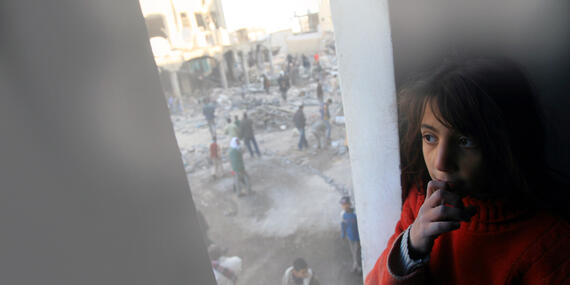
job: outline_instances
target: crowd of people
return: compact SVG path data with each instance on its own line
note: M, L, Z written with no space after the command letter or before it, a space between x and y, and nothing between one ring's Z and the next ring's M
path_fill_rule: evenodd
M228 155L234 180L233 188L239 197L251 192L251 183L244 164L242 145L246 148L252 158L261 156L260 148L255 136L254 121L248 117L247 112L243 112L241 119L237 115L233 118L226 118L226 126L223 133L229 137L229 148ZM314 137L318 149L325 148L330 144L331 134L331 115L330 108L333 99L324 100L324 91L321 81L318 77L315 92L319 105L319 119L310 126L310 132ZM217 179L224 175L221 149L218 143L216 131L216 101L206 96L203 100L202 113L206 121L212 140L210 147L210 160L212 167L212 178ZM291 85L290 73L301 64L305 68L310 68L311 64L304 54L300 61L295 57L288 55L286 66L277 79L277 84L283 100L287 101L287 92ZM306 131L306 117L304 113L304 106L300 105L292 118L293 123L299 133L298 149L301 150L309 148ZM261 78L264 89L268 94L272 83L264 73ZM317 54L315 60L315 66L320 66ZM245 194L241 189L247 189Z
M253 120L249 117L247 112L242 112L241 118L237 116L225 118L226 125L222 133L229 138L230 143L228 153L233 181L233 190L239 198L253 193L250 177L246 169L243 156L246 148L252 158L258 158L262 156L259 145L256 139ZM362 270L360 258L360 244L356 216L349 197L345 196L341 198L340 237L347 242L347 247L351 254L352 272L361 274ZM236 256L228 256L227 250L213 243L205 233L205 238L209 244L208 249L216 279L219 284L237 284L239 275L242 270L242 259ZM319 104L319 115L317 120L309 127L319 149L325 148L330 144L331 128L331 114L330 107L332 103L332 99L325 100L325 94L321 81L317 78L317 85L314 93ZM209 129L212 139L209 149L212 166L212 178L216 179L224 176L224 172L222 160L222 149L219 145L216 132L216 102L207 97L203 102L202 113ZM290 267L286 268L282 277L282 285L311 285L320 284L316 275L303 257L297 257L292 263ZM307 122L304 110L304 105L300 105L291 119L299 134L298 150L310 148L305 131ZM291 86L290 72L295 65L292 57L288 65L290 67L281 72L277 81L277 87L283 100L287 101L287 93ZM265 92L270 93L271 82L264 74L261 81ZM301 62L305 68L309 68L310 63L307 57L303 55ZM207 232L207 225L203 217L200 213L203 226L203 230Z
M230 137L230 145L228 155L234 180L233 190L240 197L246 194L251 194L251 188L250 179L244 164L242 148L242 141L244 141L246 146L249 151L252 158L256 155L261 158L261 153L257 142L255 136L252 119L248 118L247 113L243 113L241 121L236 115L233 122L231 118L226 118L227 124L224 133ZM221 149L218 143L214 126L212 137L212 141L210 145L210 160L213 166L212 177L216 179L224 176ZM204 108L204 114L209 125L215 121L215 106L212 113L205 112L209 107L207 102ZM241 191L244 187L248 192Z

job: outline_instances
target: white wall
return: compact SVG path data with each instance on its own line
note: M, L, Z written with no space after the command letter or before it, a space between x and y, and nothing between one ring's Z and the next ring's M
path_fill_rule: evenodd
M195 210L157 73L154 65L142 15L136 1L98 0L94 1L61 0L45 1L3 0L0 9L2 39L0 43L0 167L0 284L154 284L215 284L204 243L198 227Z
M368 273L385 247L400 215L401 203L397 117L391 38L387 4L387 0L365 0L355 1L331 0L331 8L335 34L337 53L339 64L340 78L350 151L354 190L362 247L363 265L364 274Z
M324 36L322 32L315 32L313 33L309 33L293 35L289 36L286 40L287 48L287 53L294 55L299 55L304 54L310 57L315 53L320 52L322 49L323 36Z
M320 31L325 32L333 32L333 26L331 12L330 4L330 0L319 0L319 27Z

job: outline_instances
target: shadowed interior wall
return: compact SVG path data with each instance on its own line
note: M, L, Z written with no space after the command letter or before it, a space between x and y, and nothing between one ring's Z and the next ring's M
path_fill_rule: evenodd
M455 55L461 56L488 54L498 56L506 56L518 62L526 70L535 86L547 121L547 163L558 172L570 178L570 133L568 129L570 122L570 97L568 93L570 87L570 1L548 0L484 0L480 1L456 0L440 0L425 2L405 0L389 1L394 57L395 75L398 88L419 72L428 71L442 63L444 58Z
M0 284L215 284L204 244L198 227L193 203L153 59L138 1L87 0L56 0L50 1L6 0L0 2L0 145Z

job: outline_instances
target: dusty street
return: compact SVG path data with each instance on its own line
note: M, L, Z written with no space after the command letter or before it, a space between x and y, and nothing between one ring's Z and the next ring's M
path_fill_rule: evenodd
M289 92L289 102L279 102L279 93L273 88L271 94L253 93L243 96L217 90L212 98L218 101L216 112L216 131L223 158L224 176L214 180L208 160L208 148L211 138L198 104L187 104L185 112L171 116L187 172L191 190L197 207L203 214L209 226L208 236L214 243L229 249L228 255L241 257L243 261L243 270L239 276L239 284L280 284L283 272L297 256L305 258L321 284L343 285L362 284L362 277L350 272L352 263L348 245L340 237L340 197L351 193L352 185L348 152L344 145L345 137L344 124L333 124L331 139L332 145L325 149L317 149L315 140L310 131L310 125L319 118L319 105L314 93L315 84L308 84L300 88L292 88ZM226 124L225 118L243 114L245 109L254 121L257 140L262 154L261 158L251 158L246 148L243 148L246 169L251 178L253 194L238 198L232 189L233 181L227 153L230 138L223 133ZM307 138L311 148L301 151L297 150L298 132L292 125L292 115L299 104L304 104L307 121ZM340 113L340 95L333 93L326 97L334 100L331 110L333 118Z

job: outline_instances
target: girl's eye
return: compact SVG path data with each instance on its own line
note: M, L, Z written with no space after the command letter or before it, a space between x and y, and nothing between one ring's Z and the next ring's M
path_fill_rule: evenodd
M434 135L428 134L427 134L423 135L424 142L425 140L426 142L427 143L432 144L437 142L437 140Z
M476 145L473 139L469 138L470 137L461 136L458 140L459 144L461 147L470 148L475 147Z

